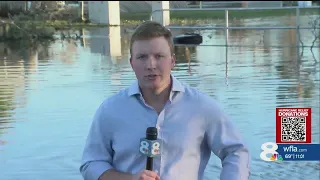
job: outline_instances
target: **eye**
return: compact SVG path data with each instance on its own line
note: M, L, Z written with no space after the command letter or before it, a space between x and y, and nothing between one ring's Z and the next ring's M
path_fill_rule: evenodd
M141 55L137 56L137 59L145 59L146 57L146 55Z
M157 55L156 56L157 59L165 57L164 55L159 54Z

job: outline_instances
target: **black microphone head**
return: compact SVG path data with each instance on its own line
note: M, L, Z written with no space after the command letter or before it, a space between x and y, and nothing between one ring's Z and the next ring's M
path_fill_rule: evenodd
M156 127L148 127L146 131L146 139L151 140L157 140L157 138L158 132Z

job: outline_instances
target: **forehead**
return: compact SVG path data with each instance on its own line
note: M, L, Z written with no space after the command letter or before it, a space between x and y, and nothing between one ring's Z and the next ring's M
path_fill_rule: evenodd
M162 52L163 53L170 52L170 47L168 41L163 37L158 37L149 39L141 40L135 40L132 45L132 52L135 53L158 53Z

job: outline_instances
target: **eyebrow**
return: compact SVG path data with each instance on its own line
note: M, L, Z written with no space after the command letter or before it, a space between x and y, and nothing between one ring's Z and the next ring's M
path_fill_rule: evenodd
M161 54L162 55L166 55L166 53L164 52L158 52L154 53L151 53L157 55ZM137 53L136 55L138 56L139 55L148 55L148 53Z
M148 55L146 53L137 53L136 56Z

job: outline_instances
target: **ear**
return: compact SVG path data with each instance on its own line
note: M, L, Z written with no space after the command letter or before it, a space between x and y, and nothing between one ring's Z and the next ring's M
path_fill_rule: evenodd
M174 67L176 62L176 57L174 53L171 58L172 60L171 64L171 68L173 68Z
M132 67L132 57L129 58L129 59L131 67Z

